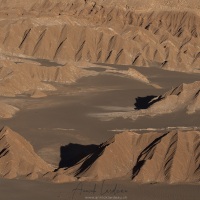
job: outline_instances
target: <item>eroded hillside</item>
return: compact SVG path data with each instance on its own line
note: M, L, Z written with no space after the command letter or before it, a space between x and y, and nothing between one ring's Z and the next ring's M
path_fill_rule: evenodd
M1 13L0 48L3 53L10 52L17 54L22 54L45 59L55 60L60 63L65 63L69 61L85 61L93 63L110 63L141 66L149 66L156 65L171 70L199 72L200 46L200 22L198 12L198 1L189 2L185 1L178 4L174 10L176 3L170 1L166 2L150 1L141 3L138 1L124 1L125 3L113 1L100 1L96 2L88 1L72 1L68 2L56 1L34 1L31 3L26 3L22 1L16 1L17 5L16 7L17 13L15 13L7 0L1 6L2 10ZM190 10L190 7L194 8L194 4L196 9ZM16 16L11 15L13 10Z
M148 183L155 182L166 182L170 183L189 182L199 183L200 179L199 162L200 133L197 131L184 131L176 130L165 133L149 132L145 134L140 134L133 132L126 132L118 134L87 152L79 152L75 158L76 162L70 167L63 167L56 170L41 159L34 151L32 146L23 138L18 134L7 127L4 127L0 133L1 136L0 141L0 175L5 178L12 178L21 177L31 179L43 178L46 180L58 183L76 181L92 180L95 181L118 178L122 178L130 179L136 182ZM80 157L81 153L85 153L84 157Z

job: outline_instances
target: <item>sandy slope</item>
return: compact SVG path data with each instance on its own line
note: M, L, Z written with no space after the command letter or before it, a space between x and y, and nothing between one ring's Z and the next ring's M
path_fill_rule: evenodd
M200 0L125 0L121 1L115 0L102 0L98 1L84 0L26 0L3 0L0 4L0 95L12 97L21 94L27 94L34 98L46 97L45 91L53 91L57 89L50 83L73 83L81 77L95 74L76 67L74 62L93 63L105 63L140 66L156 66L167 70L200 73ZM131 132L126 132L116 135L100 145L96 146L95 150L81 158L69 168L61 167L55 173L53 168L39 157L34 151L32 147L23 137L6 127L0 131L0 176L9 179L15 178L36 179L40 178L58 183L80 181L96 181L109 179L122 178L142 183L153 183L157 182L172 183L199 183L200 179L199 162L200 133L196 131L174 131L163 133L151 132L141 135ZM137 110L133 112L111 113L111 118L120 117L135 119L139 116L152 116L180 111L198 114L200 108L199 81L191 84L184 84L151 101L147 109ZM84 111L88 109L83 102L79 103L72 99L77 107L63 107L72 113L69 117L73 125L79 120L85 126L89 124ZM15 107L4 103L0 103L0 117L5 118L10 118L19 110ZM121 74L129 76L149 85L150 80L140 72L131 69L126 71L121 69ZM53 126L55 121L61 118L61 122L66 124L56 107L49 111L53 117L52 124L48 123L45 128ZM44 124L49 121L36 114L38 110L30 117L36 116L37 120ZM50 140L44 137L51 135L45 130L45 134L41 136L47 144L51 140L56 140L54 134ZM41 59L47 59L48 63L44 65L40 63ZM107 73L119 73L115 70L111 70ZM30 128L33 122L24 126ZM95 89L89 80L90 88ZM72 134L72 138L81 136ZM121 94L117 91L117 98ZM19 128L16 120L14 124ZM38 145L38 138L34 138ZM60 110L65 111L61 105ZM77 116L81 112L81 117Z
M4 119L12 118L19 110L17 107L1 102L0 103L0 118L6 118Z
M132 68L127 69L129 70L119 70L109 69L105 71L108 73L113 73L125 75L134 79L145 83L150 84L150 82L147 77L143 75L143 74Z
M6 178L10 178L8 179L19 177L25 177L29 179L35 179L52 169L50 165L49 165L45 162L34 152L33 148L30 143L29 143L22 137L18 134L7 127L5 127L1 130L0 135L0 176Z
M1 6L2 12L0 34L0 47L4 53L6 51L23 54L40 58L53 59L61 63L65 63L70 60L75 61L86 61L98 63L130 64L138 66L148 66L156 64L169 70L188 71L192 71L199 72L199 55L200 49L199 44L200 22L198 13L199 11L199 1L168 1L127 1L123 4L119 1L100 1L96 2L90 1L75 0L66 2L62 1L16 1L11 4L5 0Z
M116 135L112 138L99 146L94 152L87 155L86 157L79 161L73 166L65 170L61 169L57 172L58 176L63 176L63 173L67 175L73 175L82 181L89 180L101 180L126 177L125 178L131 179L136 182L148 183L151 182L166 182L170 183L185 182L200 182L199 160L200 134L198 131L192 131L184 132L176 130L165 133L150 132L145 134L139 134L132 132L126 132ZM57 179L54 181L59 182L65 181L62 179Z
M92 6L95 8L102 5L103 7L108 6L114 6L122 8L144 9L166 9L168 8L173 9L171 8L180 9L190 9L197 10L198 12L200 4L198 0L153 0L149 1L147 0L143 0L142 2L139 0L121 0L123 1L115 0L100 0L96 2L91 0L71 0L67 1L63 0L26 0L28 1L20 0L13 0L12 3L8 0L4 0L1 5L0 7L2 10L5 9L9 11L9 9L14 9L24 11L29 11L34 10L36 13L36 11L41 12L42 9L46 8L50 9L56 13L56 11L64 11L70 8L78 8L78 6L80 6L80 10L84 8L84 7L88 7ZM46 13L50 10L47 9Z
M69 84L74 82L80 78L88 75L92 75L92 72L87 72L84 70L78 68L71 64L63 66L52 66L48 67L46 66L42 66L37 63L28 63L25 61L18 62L10 60L1 60L0 63L0 96L14 96L18 94L27 93L31 93L35 90L44 91L53 91L57 89L50 83L55 83Z
M100 114L91 114L91 116L97 117L103 120L111 120L120 117L125 118L123 119L130 118L134 120L135 120L140 117L149 116L153 117L162 115L166 114L175 113L179 111L183 111L183 113L185 112L188 114L194 114L199 112L200 108L200 103L199 101L200 97L199 93L200 89L200 81L195 81L195 82L187 84L184 83L179 86L175 88L173 88L164 94L156 97L150 96L142 97L139 101L139 103L135 103L135 109L129 108L129 110L128 111L120 112L98 113Z
M139 134L132 132L126 132L115 135L114 137L87 152L87 150L85 156L68 168L61 168L57 171L53 173L53 168L41 159L34 151L31 145L21 136L7 127L5 127L1 130L0 149L0 173L3 178L13 178L20 177L34 179L41 177L57 183L68 182L79 180L83 181L85 180L96 181L123 177L138 182L166 182L170 183L185 182L200 182L199 160L200 134L198 131L189 131L185 132L177 130L165 133L150 132L145 134ZM82 152L76 155L79 157Z
M177 111L182 109L186 109L187 113L191 114L194 113L200 109L200 81L196 81L196 82L189 84L182 84L174 89L172 89L163 95L160 96L154 99L152 99L153 105L151 105L147 112L161 114L169 113Z

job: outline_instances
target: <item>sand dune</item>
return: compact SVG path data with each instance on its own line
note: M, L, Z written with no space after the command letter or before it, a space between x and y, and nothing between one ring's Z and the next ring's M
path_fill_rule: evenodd
M60 63L65 63L69 61L85 61L93 63L102 63L123 64L141 66L148 66L157 65L166 69L171 70L196 72L199 73L199 64L200 59L199 55L200 49L199 44L200 22L198 12L199 1L182 1L177 5L177 1L147 1L141 3L140 1L124 1L124 5L120 7L121 1L99 1L97 2L80 0L67 2L59 1L44 1L36 2L38 1L14 1L11 6L8 1L4 1L0 8L2 9L1 13L5 12L5 16L2 15L0 33L0 48L4 51L23 54L40 58L55 60ZM12 14L10 20L6 14L13 13L19 17L14 20ZM191 12L189 8L194 8ZM18 10L15 14L13 10ZM171 8L176 7L176 9Z
M49 165L44 161L34 152L33 148L30 143L29 143L22 137L18 134L7 127L5 127L1 130L0 135L0 176L2 177L12 179L10 178L22 177L30 179L35 179L49 171L52 170L51 166Z

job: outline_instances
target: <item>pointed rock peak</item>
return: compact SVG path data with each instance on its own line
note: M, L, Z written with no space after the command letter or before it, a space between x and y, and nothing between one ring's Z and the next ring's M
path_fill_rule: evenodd
M6 126L1 130L0 135L0 177L10 178L23 177L28 177L28 174L34 174L34 177L39 177L39 176L44 174L47 172L52 170L52 167L39 157L35 152L32 146L27 140L17 133L11 130L9 127Z
M105 142L104 141L103 146L105 146L114 142L123 140L123 138L130 138L131 137L132 138L134 136L139 137L140 134L134 132L124 131L126 132L122 132L115 135L109 139Z
M103 143L108 145L99 154L95 153L91 154L91 156L81 160L77 166L73 167L66 173L75 171L75 177L77 171L80 172L77 177L83 180L103 180L115 178L124 177L130 174L129 178L131 178L136 182L166 182L170 183L175 182L199 182L199 159L198 161L199 151L198 147L200 140L200 132L196 131L186 131L175 130L164 133L151 132L144 134L137 134L133 132L126 132L118 134L114 137L115 139L112 143L108 142ZM134 136L140 136L136 138L136 140Z

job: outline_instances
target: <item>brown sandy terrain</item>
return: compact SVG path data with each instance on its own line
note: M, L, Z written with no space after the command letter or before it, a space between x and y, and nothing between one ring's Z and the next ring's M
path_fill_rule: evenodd
M104 188L109 190L118 187L128 191L117 195L126 199L147 200L169 200L194 200L199 199L199 131L200 97L199 93L200 69L200 0L101 0L97 1L87 0L2 0L0 4L0 127L2 127L0 145L0 172L1 176L0 185L1 198L22 200L29 199L86 199L92 192L73 193L74 188L81 186L87 191L97 187L93 197L101 196L103 180L111 179ZM105 191L104 196L114 197L115 193ZM6 127L12 127L17 133ZM48 181L65 184L53 184ZM37 179L31 182L26 179Z
M76 165L64 170L60 169L57 173L61 176L62 173L74 175L80 180L100 180L111 179L121 177L125 177L137 182L167 182L171 183L180 182L200 182L200 172L199 167L200 161L198 155L200 145L200 132L191 131L185 132L176 130L166 133L159 133L151 132L144 134L139 134L132 132L126 132L116 135L112 138L99 146L94 152L89 154L76 163Z
M98 144L104 142L108 137L112 137L115 131L120 132L135 129L136 133L142 129L146 129L153 128L156 132L156 129L162 129L167 130L171 127L189 127L192 131L194 127L199 127L199 111L189 116L184 110L169 114L162 115L158 115L154 117L142 116L136 120L120 118L116 118L110 121L102 121L93 116L99 113L115 112L127 112L132 108L134 111L134 104L141 100L146 99L147 95L155 97L165 93L183 82L190 83L200 79L199 75L167 71L156 68L142 68L136 68L152 82L162 86L162 89L157 89L140 81L124 76L116 76L112 73L107 74L103 73L96 76L85 77L70 85L60 85L56 84L57 91L53 91L52 93L48 93L48 97L40 99L31 98L21 95L14 98L2 97L0 98L2 102L18 107L21 111L16 114L14 118L0 121L0 127L8 126L19 133L29 141L30 141L37 153L44 159L54 165L58 165L60 158L59 153L60 147L72 143L87 145L92 144Z
M29 179L35 179L44 174L50 170L52 170L51 166L44 162L34 151L32 146L22 137L18 134L7 127L5 127L1 130L0 135L0 168L0 176L6 178L13 179L11 178L22 177L26 177Z
M0 102L0 118L12 118L19 110L18 108L2 102Z
M142 74L136 70L132 68L130 68L126 71L127 70L121 70L119 71L114 69L110 69L106 70L106 72L111 73L117 73L126 75L131 77L135 79L143 82L148 84L150 83L148 79Z
M35 90L31 93L31 97L34 98L42 98L47 96L45 93L39 90Z
M155 184L136 184L125 181L105 181L104 184L104 188L103 192L107 190L113 190L117 183L117 187L120 189L126 190L127 192L119 195L119 197L127 197L127 199L136 200L153 200L158 199L169 200L188 200L190 199L195 200L199 200L200 191L199 190L199 185L195 185L189 184L185 185L183 184L179 185ZM16 200L39 199L59 200L72 199L74 193L72 192L78 187L78 183L75 182L62 184L53 184L42 182L35 181L13 180L1 180L1 185L0 190L2 199L7 200L15 199ZM84 185L79 185L79 187L83 186L83 189L88 190L93 190L96 183L96 190L97 192L93 195L86 193L76 193L74 197L75 200L82 200L87 197L96 198L97 196L101 196L101 189L103 182L86 182L82 184ZM112 197L114 195L105 194L101 198Z
M112 138L98 146L94 146L82 153L82 157L80 152L74 156L75 162L69 167L61 166L58 171L54 172L52 167L43 161L40 157L36 155L31 145L22 137L7 127L4 127L1 131L1 142L0 173L2 177L12 179L10 178L22 177L30 179L35 179L43 176L46 180L52 180L58 183L69 182L78 180L83 181L87 180L96 181L111 179L122 177L138 182L146 183L163 182L175 183L188 182L200 183L199 156L200 132L196 131L190 131L184 132L177 130L166 133L161 133L151 132L144 134L140 134L132 132L126 132L116 135Z
M92 72L87 72L72 65L68 65L60 67L51 67L41 66L38 64L34 64L21 62L17 63L13 61L8 60L4 60L0 62L1 66L1 75L0 96L14 96L19 94L28 93L32 93L33 90L48 91L52 91L57 89L50 84L53 82L67 84L73 83L78 79L84 76L92 75Z
M145 1L146 3L138 1L124 1L124 5L119 1L99 1L97 2L80 0L67 2L63 1L38 1L14 1L11 6L8 0L1 4L1 12L0 47L2 53L11 52L17 54L22 54L51 60L55 60L60 63L65 63L70 61L85 61L99 63L123 64L139 66L148 66L157 63L157 65L166 69L199 73L199 34L200 30L199 9L199 1L157 1ZM14 34L18 32L17 36Z
M184 83L179 86L168 91L163 95L160 95L156 97L152 96L148 96L143 98L142 99L138 98L138 102L135 103L135 109L133 112L133 108L129 108L126 112L124 108L124 112L116 112L106 113L94 114L93 116L99 117L103 120L110 120L118 117L129 118L135 120L139 117L144 116L151 116L153 117L157 115L161 115L181 111L185 111L189 114L194 114L194 113L199 111L200 107L199 97L200 87L200 82L196 80L196 82L188 84L184 84Z
M169 91L163 95L159 97L155 98L151 100L150 104L152 103L154 104L150 106L149 111L150 112L160 113L162 114L167 113L174 112L181 109L186 109L188 113L192 114L193 113L194 113L200 109L200 81L199 81L189 84L183 84L176 88Z

